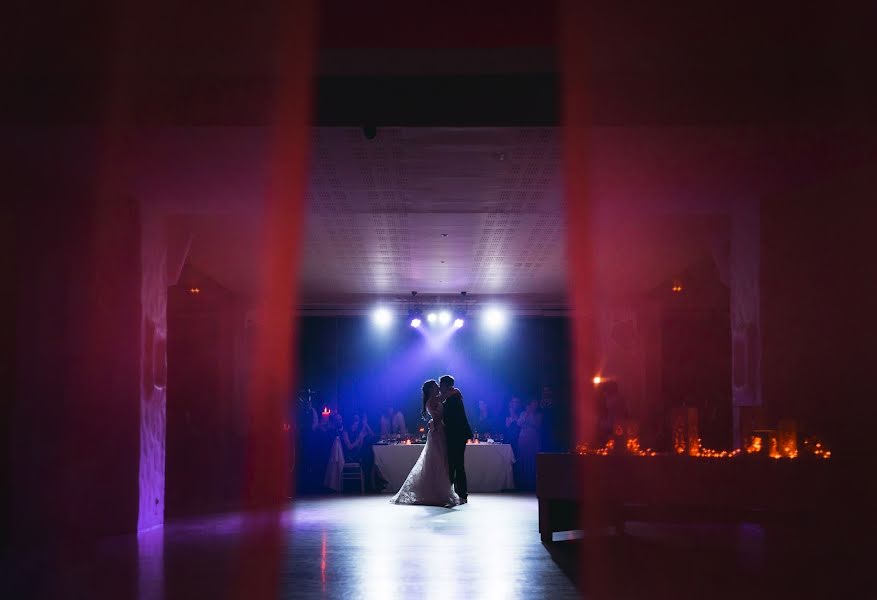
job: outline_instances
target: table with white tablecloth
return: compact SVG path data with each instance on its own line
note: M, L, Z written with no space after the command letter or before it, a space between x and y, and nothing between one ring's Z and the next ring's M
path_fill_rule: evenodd
M514 488L513 467L515 460L514 454L509 444L468 444L465 453L465 465L469 492L496 492ZM373 447L376 467L384 479L388 481L387 491L394 493L399 490L411 469L415 464L425 446L421 444L398 444L396 445L377 445Z

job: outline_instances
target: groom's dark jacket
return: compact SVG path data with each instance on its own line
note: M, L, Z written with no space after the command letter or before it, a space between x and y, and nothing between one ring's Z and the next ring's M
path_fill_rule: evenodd
M447 437L449 442L464 442L472 437L473 434L467 418L463 402L462 394L457 390L444 400L444 421Z

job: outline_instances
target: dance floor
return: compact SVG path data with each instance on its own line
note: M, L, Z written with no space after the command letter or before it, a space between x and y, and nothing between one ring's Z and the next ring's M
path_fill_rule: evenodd
M472 494L470 504L452 509L390 505L386 495L305 498L286 510L267 513L239 512L172 521L164 527L135 536L122 536L91 544L62 544L52 550L22 551L4 558L4 579L12 578L16 597L89 598L371 598L383 600L406 598L575 598L592 586L579 578L586 552L580 541L557 541L546 548L539 540L535 497L517 494ZM601 536L600 572L612 598L667 598L766 597L788 588L800 589L803 565L797 556L790 560L797 568L790 571L778 565L767 578L764 532L757 526L665 526L631 523L626 536ZM818 594L819 584L807 591Z

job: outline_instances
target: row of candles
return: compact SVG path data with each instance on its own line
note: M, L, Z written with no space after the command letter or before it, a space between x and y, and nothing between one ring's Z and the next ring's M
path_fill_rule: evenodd
M699 438L696 444L688 448L678 446L674 448L675 454L701 458L732 458L744 455L765 455L773 459L798 459L799 453L787 446L779 450L776 437L771 437L769 447L764 444L762 436L752 436L744 449L724 450L715 450L701 446ZM626 438L623 450L619 449L616 445L615 439L610 439L601 447L593 448L586 444L579 444L576 448L576 452L581 455L593 455L606 456L614 454L655 457L660 453L649 448L641 449L638 437ZM831 451L825 448L821 442L804 442L809 450L808 454L820 459L830 459ZM765 454L764 448L769 448Z
M744 455L769 457L773 459L794 459L799 458L797 429L794 421L788 420L781 421L778 432L773 430L756 430L748 437L745 447L732 450L716 450L704 447L698 433L696 412L686 410L686 414L677 414L673 426L673 450L674 454L702 458L727 459ZM602 447L593 448L583 443L576 447L577 454L606 456L612 454L623 454L635 456L657 456L658 452L651 449L641 447L635 423L617 424L614 430L614 437L609 439ZM826 459L831 458L831 453L818 439L806 438L803 443L806 454L815 458Z

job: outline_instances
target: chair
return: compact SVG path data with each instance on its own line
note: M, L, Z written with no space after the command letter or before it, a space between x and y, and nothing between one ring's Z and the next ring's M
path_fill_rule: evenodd
M343 492L343 476L345 463L340 440L336 437L331 448L324 480L325 487L337 492Z
M360 493L364 493L364 478L362 468L360 463L350 462L345 462L343 467L342 476L342 487L345 481L359 481Z

